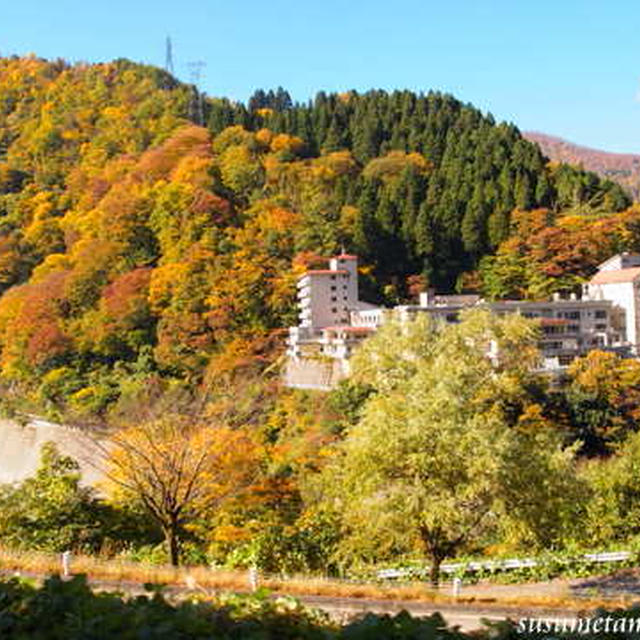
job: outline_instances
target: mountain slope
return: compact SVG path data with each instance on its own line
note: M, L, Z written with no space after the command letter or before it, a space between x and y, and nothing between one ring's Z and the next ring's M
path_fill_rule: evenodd
M538 144L545 155L554 161L583 166L587 170L595 172L604 177L615 181L629 191L637 201L640 196L640 154L630 154L612 153L578 145L557 137L538 132L525 132L523 137Z
M555 213L570 206L578 214L623 210L630 202L621 188L590 173L562 165L548 168L538 147L523 139L516 127L493 119L445 94L376 91L338 95L320 93L310 105L292 104L284 91L264 93L247 106L222 99L202 99L205 127L194 125L196 93L161 70L123 60L97 65L71 65L32 58L0 59L0 386L40 407L63 408L75 415L94 415L156 388L195 388L202 382L221 384L239 366L261 367L273 360L274 332L295 322L295 276L316 259L344 247L363 256L366 296L387 303L408 300L415 281L447 289L513 234L512 211L547 206Z

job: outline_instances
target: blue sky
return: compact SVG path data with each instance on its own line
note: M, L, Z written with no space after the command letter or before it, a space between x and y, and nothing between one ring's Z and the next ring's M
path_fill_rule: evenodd
M305 100L320 90L330 91L407 88L415 90L441 89L525 130L533 129L606 150L640 153L640 2L577 0L401 0L383 2L379 0L268 1L239 0L110 0L106 2L67 0L0 0L0 53L4 55L33 53L46 58L62 57L70 61L105 61L119 57L164 66L166 35L172 38L176 76L189 82L189 61L201 60L206 63L200 85L209 94L246 100L255 88L286 87L295 99Z

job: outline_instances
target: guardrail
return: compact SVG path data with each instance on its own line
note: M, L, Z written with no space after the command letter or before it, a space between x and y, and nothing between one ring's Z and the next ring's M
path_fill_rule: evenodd
M509 559L494 561L459 563L445 563L440 566L441 573L450 574L464 570L468 571L493 570L510 570L535 567L541 563L532 558ZM634 554L629 551L616 551L614 552L592 553L581 555L582 559L596 563L619 562L627 560ZM414 576L418 573L428 571L428 566L419 568L403 569L388 569L377 572L378 579L395 579Z

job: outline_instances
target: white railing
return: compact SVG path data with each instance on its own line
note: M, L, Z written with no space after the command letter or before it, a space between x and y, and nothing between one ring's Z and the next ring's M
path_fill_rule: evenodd
M462 570L469 571L494 570L510 570L535 567L540 563L532 558L514 559L494 561L459 563L443 563L439 569L446 574L456 573ZM592 553L582 555L581 558L587 561L598 563L619 562L627 560L634 555L629 551L616 551L612 552ZM427 566L421 568L403 569L388 569L377 572L378 579L395 579L412 576L419 572L428 570Z

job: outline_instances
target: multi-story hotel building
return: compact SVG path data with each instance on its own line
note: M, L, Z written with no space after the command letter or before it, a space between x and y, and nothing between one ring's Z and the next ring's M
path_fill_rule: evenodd
M285 385L302 388L329 389L349 374L349 359L358 345L391 317L397 317L402 321L408 321L418 313L427 313L443 323L457 323L461 311L474 307L487 308L497 314L518 313L526 317L539 319L541 328L539 344L544 369L551 372L562 370L575 358L595 349L613 349L633 351L640 342L640 319L636 311L640 298L640 257L623 254L612 258L599 267L599 271L584 288L582 299L562 299L556 296L552 300L540 302L513 300L486 302L476 295L435 295L431 292L421 293L418 305L399 305L390 310L358 300L357 256L343 254L330 259L329 269L308 271L298 281L299 325L289 329Z

